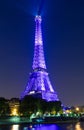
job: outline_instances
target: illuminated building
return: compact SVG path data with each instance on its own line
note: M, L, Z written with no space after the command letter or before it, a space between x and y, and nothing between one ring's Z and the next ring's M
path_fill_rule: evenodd
M14 98L12 98L9 102L10 111L10 115L13 116L18 116L19 114L19 109L20 103L18 99Z
M58 101L58 98L56 93L53 88L49 79L48 72L47 74L45 60L44 56L43 45L42 33L41 29L41 25L42 19L40 15L37 15L35 18L36 27L35 30L35 39L34 54L32 69L33 69L32 73L30 75L28 83L26 88L22 96L23 98L26 95L32 95L37 97L41 97L41 98L46 100L47 101Z

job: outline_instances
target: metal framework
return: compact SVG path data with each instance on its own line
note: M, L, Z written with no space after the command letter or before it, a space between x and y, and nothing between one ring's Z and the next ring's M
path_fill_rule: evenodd
M40 15L37 15L35 18L36 27L35 32L35 44L34 51L33 66L32 64L33 71L30 75L28 83L26 88L22 96L23 98L26 95L31 95L40 97L39 96L39 94L41 98L46 100L47 101L58 101L58 98L56 93L53 88L49 79L48 72L47 74L45 60L44 56L43 45L42 35L41 26L42 19Z

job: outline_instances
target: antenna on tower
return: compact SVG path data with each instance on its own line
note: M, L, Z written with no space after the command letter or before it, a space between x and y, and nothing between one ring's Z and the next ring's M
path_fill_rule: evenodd
M44 4L44 1L46 0L41 0L39 8L37 12L37 15L41 15Z

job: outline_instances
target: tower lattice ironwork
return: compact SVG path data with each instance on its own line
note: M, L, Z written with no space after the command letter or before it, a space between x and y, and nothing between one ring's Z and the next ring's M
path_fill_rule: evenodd
M38 96L38 98L40 94L41 98L46 100L47 101L58 101L58 98L56 93L53 88L49 79L49 78L48 74L46 70L46 66L44 57L43 44L42 35L41 24L42 20L41 16L37 15L35 18L36 27L35 30L35 44L34 51L33 66L32 64L33 71L30 75L28 83L23 95L23 97L26 95L31 95Z

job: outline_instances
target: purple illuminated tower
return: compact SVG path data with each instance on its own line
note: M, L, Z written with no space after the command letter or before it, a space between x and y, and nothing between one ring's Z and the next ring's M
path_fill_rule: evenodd
M35 32L35 46L34 51L33 66L32 64L33 71L30 75L28 83L23 95L23 97L26 95L31 95L39 97L40 96L41 98L46 100L47 101L58 101L58 98L56 92L54 92L54 90L49 79L49 78L48 74L46 70L46 66L44 57L43 44L42 36L41 25L42 19L40 15L37 15L35 18L36 27Z

